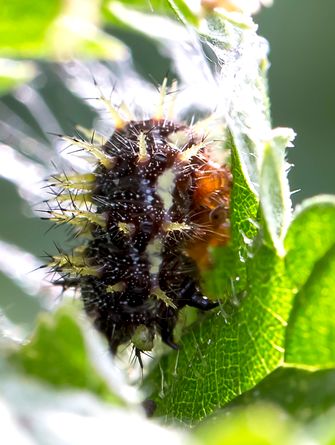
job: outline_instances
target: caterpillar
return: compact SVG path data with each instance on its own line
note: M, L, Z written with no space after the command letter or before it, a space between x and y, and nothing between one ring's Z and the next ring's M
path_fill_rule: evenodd
M213 160L213 147L216 143L207 136L205 122L190 124L173 120L171 109L166 113L164 106L168 91L166 79L162 85L158 109L151 118L139 120L124 118L121 111L108 104L114 123L114 131L108 139L102 141L93 133L90 138L60 136L96 160L91 172L53 175L48 184L55 197L48 201L47 218L59 224L66 223L74 226L79 242L71 253L61 250L50 259L49 268L61 276L55 282L65 288L72 287L79 289L84 308L96 327L107 339L111 351L114 355L120 345L131 342L142 369L141 353L152 350L155 336L159 335L164 343L175 349L179 348L172 336L179 312L186 305L205 311L215 308L219 303L208 298L201 292L200 271L209 266L209 246L224 245L229 241L229 207L232 176L228 166ZM175 94L176 88L174 83L169 92Z

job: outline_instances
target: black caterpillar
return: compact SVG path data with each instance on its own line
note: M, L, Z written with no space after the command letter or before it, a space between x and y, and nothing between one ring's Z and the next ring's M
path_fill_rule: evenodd
M49 205L50 219L60 222L67 222L79 227L79 235L84 241L70 254L62 252L51 259L51 268L62 276L57 282L66 287L79 288L86 312L92 318L97 329L106 336L112 353L116 353L118 346L131 341L142 367L141 352L151 350L156 332L171 348L177 348L173 338L173 332L180 309L187 305L207 311L218 305L202 294L199 282L199 269L208 265L208 245L226 244L229 237L229 197L231 186L231 176L228 166L216 164L211 158L211 141L188 126L157 115L153 119L124 121L117 115L115 133L100 146L94 138L89 142L80 138L65 138L96 157L97 164L93 172L88 174L58 175L50 186L57 197Z

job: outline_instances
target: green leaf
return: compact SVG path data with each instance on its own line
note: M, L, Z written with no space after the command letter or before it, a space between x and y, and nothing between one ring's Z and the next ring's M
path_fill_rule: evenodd
M296 419L305 423L327 412L331 407L335 406L335 369L323 370L312 372L307 370L292 368L279 368L268 376L254 388L236 399L223 410L223 412L230 411L232 407L249 405L255 403L265 402L274 404L280 407Z
M11 363L26 374L51 385L63 388L79 388L88 390L110 401L119 403L122 401L115 390L114 394L109 383L94 364L85 341L84 329L76 319L79 314L72 308L63 307L53 314L41 314L35 333L30 342L25 345L9 357Z
M335 437L334 418L335 412L334 408L323 415L313 421L308 427L308 432L311 438L314 443L319 443L323 445L334 445L335 441Z
M102 10L106 21L125 27L132 27L141 29L141 22L140 18L146 16L156 14L154 15L168 16L177 20L180 20L184 25L188 24L197 26L199 23L199 18L191 9L187 1L181 0L152 0L149 2L144 2L140 0L128 0L124 1L104 0ZM137 13L138 22L131 19Z
M248 270L248 278L252 277L252 284L246 297L230 318L226 319L223 312L203 321L200 325L193 326L182 338L181 351L167 356L161 366L163 371L162 378L164 382L164 397L159 403L159 413L183 420L193 422L206 416L215 408L223 406L243 392L251 388L280 364L283 356L283 345L285 330L285 322L289 313L291 295L283 279L283 261L263 245L256 254Z
M128 55L124 45L116 39L110 36L99 29L100 7L100 2L96 0L89 2L82 3L71 0L64 2L60 0L49 1L45 0L37 0L33 3L26 0L12 0L3 4L0 11L0 56L9 57L21 57L25 58L48 57L52 59L64 60L74 56L85 57L102 57L110 59L123 59Z
M46 0L37 0L33 2L26 0L13 0L3 3L0 9L0 54L7 57L16 56L20 56L27 57L37 55L41 55L45 53L44 43L49 27L61 12L63 2L59 0L50 1Z
M290 364L301 366L321 368L335 366L335 324L334 317L330 316L335 310L334 290L335 286L335 197L327 196L321 196L305 202L294 218L285 241L285 246L289 250L286 260L288 275L292 278L297 294L287 329L285 361Z
M138 437L145 437L148 445L159 443L180 445L185 443L185 436L179 431L171 429L166 430L145 418L144 414L130 406L125 407L105 402L93 394L86 391L72 388L63 389L59 387L55 388L29 376L8 365L1 356L0 361L0 395L1 429L0 435L7 444L46 444L50 445L89 444L96 442L100 445L109 445L113 437L122 437L125 443L135 443Z
M241 89L229 104L227 120L231 134L233 181L231 222L232 228L232 241L228 249L214 252L216 267L206 275L206 285L212 295L228 301L216 316L208 316L198 325L193 325L182 337L180 352L165 356L158 371L149 380L155 388L155 397L161 397L157 414L191 423L203 418L215 409L226 404L242 393L249 390L284 362L286 331L297 291L295 275L301 273L291 266L294 257L293 248L288 241L293 232L284 240L291 218L291 204L286 174L285 149L293 137L293 132L286 129L271 131L264 85L264 71L261 63L253 68L253 83L250 79L249 65L244 67L246 71L236 72L236 59L231 59L231 53L238 41L240 58L238 67L248 60L250 45L250 37L257 46L257 38L251 35L245 36L241 30L237 30L229 24L215 20L209 22L208 40L225 68L224 74L228 81L232 81L227 72L234 76L233 92ZM259 217L256 189L259 193L263 219ZM250 129L250 122L257 122L259 133ZM238 101L239 94L248 100ZM258 223L260 228L256 236Z
M260 174L260 198L262 207L262 211L268 232L276 250L279 254L284 255L284 251L283 240L291 220L291 206L290 193L286 170L286 164L284 158L285 149L290 143L294 136L293 130L287 129L276 129L272 134L271 140L265 143L263 157Z
M203 35L224 67L220 81L231 88L232 96L224 96L226 117L231 136L227 141L232 150L233 186L231 204L231 244L225 249L214 252L216 267L206 275L207 288L218 291L215 296L227 301L216 315L210 315L197 325L193 325L182 337L181 351L164 357L160 367L162 385L158 386L159 371L149 380L155 386L155 393L162 398L159 403L158 414L192 423L206 416L215 409L226 404L242 393L249 390L275 369L283 362L285 331L292 306L294 295L290 286L291 282L286 275L282 249L278 252L278 242L267 242L267 232L277 239L283 239L290 214L290 204L285 172L284 147L292 134L282 130L271 132L264 81L264 51L260 46L259 38L252 30L244 31L212 14L207 20L208 29ZM266 218L260 218L257 190L266 213ZM281 192L275 207L268 191L273 188L273 193ZM231 56L238 47L238 60ZM250 130L250 122L254 122L256 127ZM261 226L264 219L270 227ZM250 53L256 58L250 63Z
M231 205L233 210L231 215L232 237L233 250L237 251L248 246L257 234L259 223L258 210L259 212L259 203L257 198L247 181L243 169L237 148L235 146L231 139L229 142L231 152L233 180L233 186L231 196ZM239 258L245 258L245 251L239 255Z
M227 444L242 445L280 445L285 444L306 445L310 443L307 435L298 424L290 418L279 408L270 404L260 403L248 407L231 410L228 415L223 414L215 416L215 419L211 419L207 422L203 422L195 431L196 437L205 445Z
M283 240L291 218L291 204L289 187L287 177L287 165L285 161L285 148L290 145L294 135L293 130L282 128L271 130L271 125L269 111L269 102L267 92L266 73L268 64L265 44L252 29L242 29L218 14L209 14L202 24L201 34L213 51L223 67L220 82L226 86L222 100L225 107L223 111L234 142L245 177L253 193L258 195L268 232L276 250L280 255L284 255ZM231 96L227 90L232 91Z
M237 150L230 136L228 136L227 147L231 152L231 159L233 178L233 185L231 195L231 205L232 209L231 216L231 241L227 247L215 249L212 254L213 258L213 266L209 271L204 274L204 286L207 292L215 299L219 298L224 301L245 290L246 286L246 273L245 262L248 256L249 247L258 230L258 213L259 205L258 200L250 188L243 173Z
M171 429L167 431L147 420L139 408L133 404L139 400L134 389L127 386L121 377L119 370L112 367L112 362L107 359L109 355L105 347L101 348L94 340L94 333L90 325L78 321L78 317L82 318L82 313L69 306L60 308L56 313L43 315L31 342L24 345L0 341L1 354L0 359L0 407L2 423L0 436L6 438L7 443L19 443L59 445L73 443L92 443L98 436L99 444L109 444L111 434L117 437L123 437L126 443L133 443L139 436L148 438L147 443L157 443L163 436L167 443L183 444L185 439L181 432ZM0 336L13 328L0 316ZM134 428L127 428L130 422ZM91 330L87 336L85 329Z
M198 443L205 445L227 444L242 445L279 445L286 444L303 445L316 444L333 445L335 437L334 418L335 410L331 409L311 421L298 422L278 406L272 403L262 401L243 407L225 409L201 424L193 431ZM307 407L305 411L309 411Z
M301 289L296 298L296 302L290 318L287 331L286 350L285 359L287 363L296 365L316 367L335 367L335 319L329 314L335 314L335 308L334 294L335 284L335 245L322 259L316 264L312 273L304 287Z
M334 419L335 409L324 410L321 415L311 420L308 414L310 410L307 405L302 411L307 417L297 419L295 415L292 419L283 408L267 400L262 400L244 407L231 407L217 413L206 421L202 423L193 431L198 443L206 445L226 444L243 445L275 445L290 444L294 445L325 444L333 445L335 437ZM300 392L301 402L305 396L305 392ZM282 390L285 394L288 388L282 387ZM312 394L307 394L306 402L310 402L308 397ZM332 383L326 376L325 381ZM315 384L312 389L317 390ZM296 385L301 386L297 380ZM289 390L292 387L289 382Z
M252 250L244 243L243 230L249 235L254 235L258 207L257 200L251 192L241 169L237 153L233 148L233 173L234 179L232 199L233 264L237 265L235 271L243 272L242 281L247 295L234 291L231 297L232 304L237 306L233 311L229 308L230 314L227 319L226 306L222 307L219 313L207 318L197 325L193 325L182 337L181 350L164 357L160 366L162 375L163 387L156 386L156 396L160 394L158 413L185 421L192 422L203 418L218 407L223 406L243 392L250 389L279 365L283 358L283 347L286 323L291 307L292 293L287 286L284 268L284 261L270 248L261 243ZM235 238L237 245L244 246L243 258L239 249L234 249ZM158 370L155 376L148 378L153 385L158 376ZM244 289L237 280L237 289ZM223 259L228 259L223 250ZM224 269L225 265L223 260L220 265ZM214 273L212 280L218 279Z
M258 36L253 28L245 30L231 23L219 14L212 13L206 16L201 25L201 39L205 41L209 47L214 53L218 61L218 65L222 67L219 78L220 86L218 93L218 99L238 154L240 164L249 187L258 196L260 185L260 167L262 163L265 142L269 140L271 133L271 128L269 110L269 102L267 94L266 74L268 65L267 60L267 49L262 39Z
M271 246L255 244L246 261L246 272L247 294L233 314L226 321L222 313L206 319L198 326L193 326L183 337L182 348L178 355L172 354L164 358L161 368L164 387L159 389L161 398L159 412L168 416L190 422L203 418L216 407L223 406L240 394L250 389L284 362L293 365L318 369L334 366L334 352L335 328L333 318L328 315L334 312L333 293L334 286L335 198L324 197L308 201L297 213L285 239L286 257L279 257Z
M285 241L285 248L287 252L286 259L287 274L291 277L295 288L299 288L305 284L316 262L320 260L335 243L334 221L335 196L329 195L321 195L305 201L296 209L293 220L288 231Z
M169 5L176 15L185 25L190 24L197 26L199 23L199 19L189 6L187 1L179 0L168 0Z

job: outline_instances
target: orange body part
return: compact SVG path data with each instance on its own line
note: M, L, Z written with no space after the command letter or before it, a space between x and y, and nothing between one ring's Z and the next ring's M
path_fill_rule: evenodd
M196 229L195 237L187 245L186 250L188 255L195 260L200 270L210 267L210 262L209 247L221 246L226 245L229 240L230 234L229 209L230 207L230 194L232 182L232 174L227 166L218 167L214 164L208 161L196 174L195 189L193 194L192 221L195 225Z

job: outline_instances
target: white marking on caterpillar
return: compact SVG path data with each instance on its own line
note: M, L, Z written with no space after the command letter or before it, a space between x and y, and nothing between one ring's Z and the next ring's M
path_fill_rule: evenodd
M159 177L157 183L157 194L162 200L165 212L169 210L173 204L173 198L172 194L175 186L175 172L173 168L169 168L164 171Z

